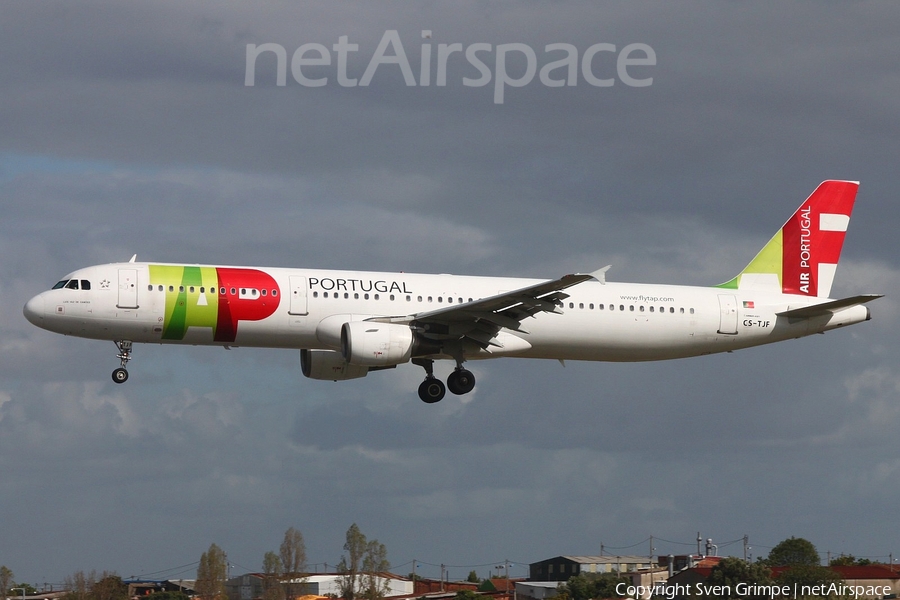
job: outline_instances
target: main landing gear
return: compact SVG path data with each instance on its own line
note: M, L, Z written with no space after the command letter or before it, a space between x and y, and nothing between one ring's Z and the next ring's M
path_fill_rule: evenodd
M433 360L427 359L413 359L413 363L423 367L426 372L426 378L420 385L418 389L418 395L423 402L430 403L435 403L443 399L448 388L454 395L463 395L473 391L475 384L475 376L458 362L456 369L448 376L446 388L443 382L435 377L433 371Z
M121 367L116 369L112 373L112 380L118 384L124 383L128 378L128 373L126 367L128 362L132 357L132 342L128 340L116 340L115 343L119 352L117 355L121 362Z

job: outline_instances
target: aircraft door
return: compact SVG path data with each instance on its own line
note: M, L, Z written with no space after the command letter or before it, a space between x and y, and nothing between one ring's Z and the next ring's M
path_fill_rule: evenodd
M308 311L307 278L302 276L290 276L290 284L291 292L289 314L294 315L307 315Z
M737 327L738 321L736 297L733 295L719 295L720 315L720 325L718 331L721 334L738 334Z
M118 295L117 308L123 308L134 309L138 308L137 295L137 269L118 269Z

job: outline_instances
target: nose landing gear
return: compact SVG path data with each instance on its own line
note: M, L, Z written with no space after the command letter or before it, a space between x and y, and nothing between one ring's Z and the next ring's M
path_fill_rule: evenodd
M116 357L120 359L121 367L116 369L112 373L112 380L118 384L124 383L128 378L128 373L126 367L128 362L132 357L132 342L128 340L115 340L114 342L116 345L119 352Z

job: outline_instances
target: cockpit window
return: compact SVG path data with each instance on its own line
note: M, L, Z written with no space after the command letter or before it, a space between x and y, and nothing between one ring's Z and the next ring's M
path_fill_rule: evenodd
M64 280L60 281L53 286L52 289L58 289L91 290L91 284L89 280L82 280L73 279L69 280Z

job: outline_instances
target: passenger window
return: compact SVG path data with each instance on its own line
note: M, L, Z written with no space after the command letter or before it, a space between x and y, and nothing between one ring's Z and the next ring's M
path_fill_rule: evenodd
M313 292L313 297L316 298L318 297L318 292L316 291Z
M624 305L619 305L619 309L620 311L624 311Z
M165 291L164 290L164 286L163 285L159 285L158 287L158 291L161 292Z
M364 300L369 300L369 295L370 294L366 293L364 295Z
M603 310L604 308L604 304L598 304L598 310Z
M273 289L271 295L274 297L278 295L278 291Z
M376 300L376 301L380 299L380 295L379 294L375 294L374 296L374 300ZM367 297L368 299L368 294Z
M654 312L654 308L655 307L651 306L650 305L649 310L651 313Z
M358 293L354 293L354 299L359 299L359 295Z
M148 291L153 291L153 287L151 283L149 286L148 284Z
M190 285L189 292L193 294L195 291L195 287Z
M579 309L584 309L584 303L579 303Z
M675 311L674 307L670 307L670 308L669 312L672 313L676 312Z
M634 312L635 308L634 305L630 305L629 308L630 311L633 312Z
M694 314L695 312L694 308L690 308L690 314Z
M261 291L261 295L264 296L268 295L267 294L267 290L266 289L262 289Z

